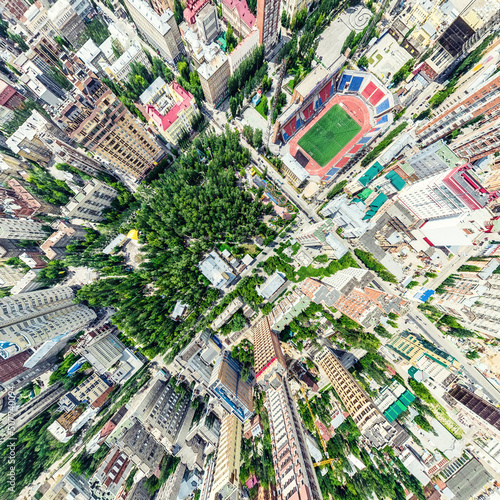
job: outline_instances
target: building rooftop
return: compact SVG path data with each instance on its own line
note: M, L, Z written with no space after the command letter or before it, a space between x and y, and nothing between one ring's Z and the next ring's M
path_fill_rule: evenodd
M244 24L250 28L252 28L256 21L256 16L252 13L248 7L246 0L221 0L231 11L237 9L238 15Z
M295 87L294 91L304 97L309 95L312 90L317 86L320 81L331 74L328 70L321 65L318 65L307 77Z
M151 26L163 36L171 29L168 22L173 15L172 11L169 9L165 10L161 16L156 13L149 4L143 0L126 0L130 5L140 12L141 15L149 22Z
M214 250L199 264L199 268L202 273L211 283L216 288L221 289L232 282L235 276L232 272L232 268L222 260L222 259Z
M284 274L276 271L273 275L269 276L265 282L261 285L257 287L257 292L262 298L268 299L277 292L282 285L286 283L286 279Z
M109 67L113 74L118 74L126 67L130 67L130 65L134 60L138 53L143 50L139 43L134 43Z
M205 48L204 54L205 62L198 68L198 72L205 80L209 80L212 75L228 60L227 55L223 53L218 45L214 42L213 42Z
M298 178L301 183L305 181L309 176L309 174L305 168L301 166L301 165L290 153L286 153L282 158L282 161L291 172Z

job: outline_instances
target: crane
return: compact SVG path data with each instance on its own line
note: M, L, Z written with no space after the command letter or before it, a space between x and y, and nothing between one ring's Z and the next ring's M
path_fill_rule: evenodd
M317 463L312 464L315 468L329 463L334 473L335 471L334 467L332 462L341 462L335 458L329 458L325 441L324 440L317 425L305 391L301 385L301 390L302 392L312 419L317 431L320 440L324 451L324 453L327 459Z

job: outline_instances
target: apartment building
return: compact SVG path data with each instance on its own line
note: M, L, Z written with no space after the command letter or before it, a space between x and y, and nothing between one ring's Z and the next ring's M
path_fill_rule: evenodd
M94 405L97 400L111 388L108 383L95 372L93 373L60 400L59 405L62 410L69 412L76 408L80 404L84 402L90 405Z
M42 283L38 282L38 275L42 269L31 269L14 285L10 291L12 295L16 295L22 293L24 293L36 290L42 287Z
M244 303L240 297L236 297L236 298L232 300L220 315L216 317L211 326L214 331L218 330L229 321L234 314L242 307L244 306Z
M282 158L282 171L284 175L290 182L294 186L298 188L306 181L309 176L309 174L305 168L289 153L286 153Z
M208 3L196 14L196 29L201 40L206 44L212 43L220 32L220 27L217 14L217 10L215 6Z
M464 81L452 96L433 112L433 117L423 126L417 130L417 138L426 146L442 138L476 118L481 117L483 123L487 123L492 120L496 120L500 103L500 76L497 72L490 76L486 75L479 75L476 79Z
M251 382L241 380L241 366L239 362L233 359L227 351L222 351L216 360L215 365L210 378L209 387L210 392L216 396L220 403L227 412L235 414L241 422L245 422L253 413L253 391Z
M455 358L444 351L439 349L429 342L420 338L415 335L408 332L402 332L401 334L395 335L387 345L410 364L414 366L423 357L427 357L437 362L448 369L459 369L460 364Z
M94 91L93 103L80 96L62 108L59 115L62 124L70 138L99 156L115 174L120 176L127 185L134 188L156 161L163 155L163 151L155 140L143 127L110 90L97 80L90 79L85 82L90 91Z
M118 446L113 446L92 476L90 482L95 493L95 496L102 497L104 491L105 499L114 499L122 489L129 474L134 467L133 461L129 458L125 452L120 450Z
M226 414L222 421L218 446L215 466L209 500L237 498L240 487L239 475L241 458L242 424L240 420L233 414Z
M34 419L43 412L50 407L57 401L67 392L60 381L56 383L48 387L39 394L25 403L17 409L9 416L8 429L5 427L0 430L0 441L5 441L5 439L22 428L26 424Z
M135 42L114 62L111 65L104 68L106 75L115 81L115 82L120 83L128 80L128 77L132 70L130 65L133 63L138 63L144 65L149 70L151 69L148 57L146 56L145 49L137 42Z
M474 130L467 133L459 135L456 140L452 141L451 147L456 154L470 162L473 162L485 157L496 153L500 151L500 138L498 132L500 128L500 118L488 122Z
M0 79L0 105L5 107L9 109L9 110L13 110L19 106L26 98L21 94L12 86L4 81Z
M68 0L58 0L49 8L47 13L48 17L58 32L63 34L63 35L73 46L78 47L81 45L79 41L81 36L86 29L82 18L73 7Z
M490 202L498 197L498 193L494 191L489 191L483 187L482 182L478 177L479 168L471 164L464 165L432 175L405 188L398 195L398 201L416 217L423 220L431 220L468 214L476 210L486 207Z
M5 265L0 265L0 287L11 287L15 285L17 281L21 279L23 275L23 272L11 266Z
M83 328L96 318L95 312L82 304L73 303L75 296L70 286L58 286L49 289L30 292L15 296L0 298L0 337L3 341L15 343L22 349L31 346L36 346L60 334L79 330Z
M249 57L259 45L259 34L258 29L254 28L247 37L244 38L234 49L228 56L230 65L230 71L232 75L245 59Z
M334 354L333 349L327 347L318 355L317 360L320 366L324 371L348 412L362 433L364 433L377 423L383 417L370 398L364 391L349 372L344 368L342 364Z
M301 421L296 408L296 403L293 398L288 382L285 377L282 383L276 388L271 387L267 392L265 404L269 418L270 434L273 453L273 461L276 478L276 500L286 500L292 498L307 500L315 500L323 498L321 492L303 430Z
M235 280L235 275L232 268L220 257L216 251L211 251L206 257L198 266L201 272L210 282L216 289L223 289L230 285Z
M171 63L177 62L181 57L184 52L180 32L175 20L172 10L167 9L160 15L152 9L148 3L142 0L124 0L127 8L138 29L147 40L149 44L153 47L165 58Z
M46 233L42 228L43 224L29 219L0 219L0 239L17 240L32 240L36 241L45 237Z
M333 219L328 218L323 221L313 224L307 224L295 238L297 242L306 247L320 247L328 254L333 256L337 260L343 257L348 252L348 248L342 244L338 237L337 237L332 234L336 229L336 225Z
M256 16L249 10L246 0L222 0L222 16L232 27L236 36L239 37L244 38L249 35L256 21Z
M278 302L268 316L268 318L271 329L277 332L281 332L290 322L304 311L311 304L311 299L304 294L299 290L293 290Z
M500 329L500 275L494 273L500 264L497 259L491 259L480 272L469 272L459 273L452 286L446 286L446 293L437 295L432 304L444 313L457 317L464 326L488 335L497 336Z
M284 0L281 2L282 6L282 11L286 12L287 18L290 22L296 14L300 11L304 9L308 9L311 2L307 0Z
M286 372L286 361L277 335L271 331L269 320L267 317L263 317L260 321L253 329L254 359L254 368L257 381L262 388L266 389L270 387L275 388L281 384L281 381Z
M160 133L170 144L177 145L181 137L192 131L192 124L198 113L198 109L193 95L187 91L175 81L169 84L160 77L158 77L139 98L143 105L146 113L150 120L156 127Z
M149 391L135 412L135 416L155 438L170 450L174 447L190 407L190 398L185 394L175 392L176 382L173 378L172 383L168 383L161 379L157 379L154 383Z
M49 236L40 246L41 249L49 260L60 259L66 254L66 246L73 240L80 240L85 238L85 231L83 227L79 226L74 226L68 223L61 221L58 226L56 231Z
M207 103L214 107L218 107L228 96L228 81L230 74L230 67L227 55L223 53L216 43L212 43L204 50L204 62L199 66L198 71L203 92Z
M19 21L30 6L29 2L22 0L2 0L0 3L0 7L5 11ZM3 18L7 17L4 13Z
M61 212L65 217L81 219L93 222L100 222L103 218L103 210L111 207L114 200L118 195L118 191L112 187L96 179L92 179L87 181L84 187L78 190L75 194L65 206L61 207Z
M265 44L266 53L270 52L275 46L278 40L278 35L281 29L280 20L280 10L281 0L257 0L257 18L256 23L259 34L259 45Z

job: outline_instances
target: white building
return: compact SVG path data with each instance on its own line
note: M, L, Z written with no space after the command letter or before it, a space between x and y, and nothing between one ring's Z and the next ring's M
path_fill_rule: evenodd
M125 0L125 3L132 17L137 28L147 40L149 44L153 47L165 58L171 63L177 62L180 58L184 51L179 29L175 21L172 11L168 9L160 16L156 13L148 3L142 0Z
M79 46L79 38L85 30L85 25L82 18L68 0L57 0L55 4L52 5L48 11L48 16L55 28L74 46Z
M57 286L52 288L25 293L0 299L0 340L17 344L21 349L36 346L60 334L79 330L85 327L96 318L95 312L84 305L74 303L75 294L70 286Z
M46 233L42 228L42 224L33 220L25 219L0 219L0 239L10 239L35 240L40 240L46 237Z
M467 163L452 152L445 142L441 140L421 150L415 155L409 157L407 161L414 170L415 175L420 179L423 179L431 176L439 172L446 171Z
M31 269L12 287L11 292L12 295L15 295L36 290L42 286L38 279L38 275L42 269Z
M224 262L224 260L213 250L198 266L201 272L210 282L216 289L222 289L231 284L235 277L230 266Z
M208 3L196 14L196 29L202 41L208 44L214 41L220 31L220 28L218 19L216 6Z
M75 195L64 207L61 207L61 213L68 218L77 218L93 222L97 222L103 220L102 212L107 208L111 207L113 200L118 196L118 192L110 186L96 179L90 179Z
M309 176L309 174L305 168L289 153L287 153L281 158L282 162L282 166L284 173L285 177L290 180L292 184L296 187L300 186L306 181Z
M267 280L261 285L256 288L258 295L265 299L269 299L287 282L286 278L284 274L277 271L267 278Z
M371 223L367 220L363 220L365 213L365 205L361 203L350 202L345 194L334 198L322 209L321 214L325 217L330 217L333 221L335 225L343 229L342 234L347 239L360 237L368 231L371 227Z
M150 63L142 46L138 43L133 43L113 64L105 68L106 74L118 83L128 80L128 76L131 71L131 64L135 62L143 65L150 71Z
M257 29L253 29L234 49L229 55L229 59L231 74L233 74L245 59L250 56L253 52L259 45L259 33Z

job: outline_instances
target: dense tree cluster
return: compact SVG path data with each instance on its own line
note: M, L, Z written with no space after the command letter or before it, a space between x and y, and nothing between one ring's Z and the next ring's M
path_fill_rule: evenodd
M396 127L383 138L362 160L361 163L362 166L366 166L378 157L379 154L392 143L395 138L406 128L408 124L407 122L403 122Z
M65 182L54 178L48 171L39 166L34 166L29 173L28 184L25 188L33 194L39 196L49 203L56 205L64 205L69 202L70 197L74 195L73 191L69 188Z
M169 315L177 299L195 306L206 299L205 309L219 294L211 288L207 297L207 282L197 267L204 253L221 243L240 244L256 233L264 207L259 201L254 201L250 193L237 187L235 173L248 163L250 153L241 147L238 133L227 130L223 136L210 135L195 139L193 149L176 161L176 168L163 174L148 187L141 187L136 195L141 205L135 219L135 227L141 232L145 259L138 270L121 277L102 279L81 289L78 294L80 300L88 300L90 305L113 306L117 311L112 319L122 331L142 345L147 355L153 355L180 344L181 339L189 341L185 331L198 317L194 313L176 330L177 324L170 319ZM101 255L89 249L83 256L98 266ZM103 236L92 235L95 240Z
M261 45L256 48L252 54L244 60L236 70L230 77L228 81L228 90L230 96L234 96L240 91L244 89L253 79L264 63L264 45ZM261 81L264 75L261 75L258 84Z
M362 261L367 268L375 272L379 277L385 281L393 283L397 283L396 277L385 268L379 261L375 259L373 255L368 252L364 251L360 249L355 249L355 253L358 258Z

